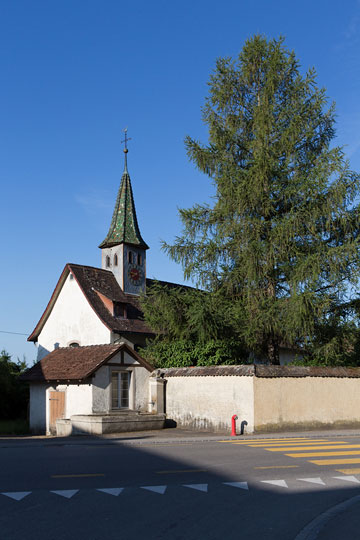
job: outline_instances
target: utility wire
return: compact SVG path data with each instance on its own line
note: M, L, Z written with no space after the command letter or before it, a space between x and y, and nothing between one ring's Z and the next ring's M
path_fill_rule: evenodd
M8 334L17 335L27 336L29 334L25 333L21 333L8 331L4 331L0 330L0 333L4 333Z

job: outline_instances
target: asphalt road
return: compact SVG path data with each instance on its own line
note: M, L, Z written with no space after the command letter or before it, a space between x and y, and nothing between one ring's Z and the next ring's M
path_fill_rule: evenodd
M170 433L160 439L147 440L140 436L105 439L57 439L0 440L0 540L34 539L38 540L83 539L91 540L116 539L188 539L248 539L307 540L354 539L359 538L357 523L360 507L360 435L335 433L331 434L312 433L310 437L299 433L284 437L220 439L199 437L177 438Z

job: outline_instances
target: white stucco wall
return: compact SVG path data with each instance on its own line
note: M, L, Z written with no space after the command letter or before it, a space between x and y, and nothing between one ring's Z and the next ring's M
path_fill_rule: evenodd
M111 331L102 323L89 304L75 279L71 279L69 274L61 290L57 300L38 338L39 349L38 350L38 361L55 348L55 344L61 347L65 347L73 342L77 342L80 346L88 345L105 344L111 342Z
M110 387L111 381L110 374L110 370L108 366L104 365L97 370L93 377L92 382L92 405L94 413L101 413L108 412L110 408Z
M135 359L126 351L124 351L124 364L129 365L136 365L140 366L139 362ZM107 365L112 365L116 364L117 365L121 364L121 353L118 353L110 359L107 363ZM121 342L126 343L126 340L122 339Z
M111 270L123 291L123 249L124 245L120 244L109 248L102 248L102 268L106 270ZM118 262L117 267L114 263L114 259L115 253L118 258ZM109 267L106 263L106 259L107 255L110 259Z
M181 426L187 426L198 429L221 430L231 430L231 418L235 413L238 417L237 425L239 432L241 423L247 421L244 432L252 432L254 428L254 402L253 377L247 376L209 376L179 377L167 377L166 390L166 410L167 418L174 420Z
M135 383L135 404L134 408L143 412L147 412L149 403L149 380L150 372L146 369L142 367L137 367L134 372L136 376Z
M72 415L79 414L92 414L92 385L83 383L78 385L76 384L70 384L66 386L65 411L65 417L69 419Z

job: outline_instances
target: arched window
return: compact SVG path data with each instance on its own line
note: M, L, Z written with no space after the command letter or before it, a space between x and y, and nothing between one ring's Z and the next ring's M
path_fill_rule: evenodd
M106 256L106 267L110 267L110 257L108 256Z
M128 260L129 264L132 264L133 262L133 253L134 252L130 251L128 253Z
M78 344L80 343L74 342L73 342L69 344L69 347L73 347L73 348L81 346Z
M142 265L142 257L140 253L138 253L137 256L137 265L140 266Z
M118 264L118 257L116 253L114 256L114 266L117 266Z

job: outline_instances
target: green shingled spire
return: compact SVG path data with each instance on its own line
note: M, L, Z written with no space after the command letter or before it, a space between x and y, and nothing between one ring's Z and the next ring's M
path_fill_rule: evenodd
M130 178L127 168L127 148L124 149L125 157L125 164L120 186L109 230L105 240L99 246L99 248L106 248L123 243L127 243L147 249L149 248L142 238L140 232L137 220L134 200L132 190Z

